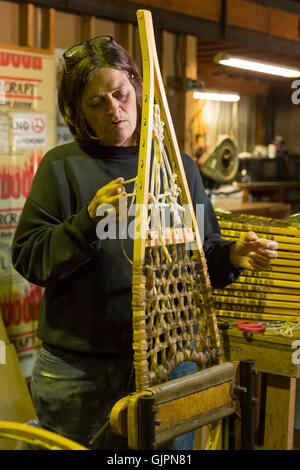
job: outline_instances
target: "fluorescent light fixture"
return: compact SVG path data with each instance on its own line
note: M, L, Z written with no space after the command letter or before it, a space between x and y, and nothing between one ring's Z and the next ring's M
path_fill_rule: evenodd
M210 92L194 92L193 96L195 100L196 99L208 100L217 101L221 101L232 102L239 101L241 97L237 94L222 93Z
M279 66L271 64L254 61L243 58L239 58L234 56L230 56L222 54L218 54L215 59L220 64L237 68L242 69L268 74L275 75L283 77L292 78L300 77L300 70L286 67Z

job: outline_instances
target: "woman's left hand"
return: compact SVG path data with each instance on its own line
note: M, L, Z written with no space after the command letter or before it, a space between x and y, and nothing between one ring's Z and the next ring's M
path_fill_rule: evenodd
M236 243L231 246L230 255L230 263L236 268L244 268L244 269L257 271L264 270L270 265L272 259L277 258L278 242L259 238L256 233L250 231L243 235Z

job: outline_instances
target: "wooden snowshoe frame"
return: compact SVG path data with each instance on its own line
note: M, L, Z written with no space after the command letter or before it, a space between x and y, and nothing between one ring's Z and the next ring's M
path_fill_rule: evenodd
M205 257L182 160L171 118L158 62L151 13L140 9L137 13L143 62L143 101L138 171L136 187L136 203L132 293L134 366L135 370L136 393L123 398L113 407L110 417L110 424L115 433L128 437L128 447L135 449L154 449L180 435L233 413L234 407L231 392L234 382L236 367L230 363L222 363L222 353ZM168 380L169 375L175 367L186 361L196 362L199 372L173 380ZM170 207L171 223L167 226L163 214L163 207ZM154 226L150 226L149 220L154 221ZM188 217L185 211L188 207Z

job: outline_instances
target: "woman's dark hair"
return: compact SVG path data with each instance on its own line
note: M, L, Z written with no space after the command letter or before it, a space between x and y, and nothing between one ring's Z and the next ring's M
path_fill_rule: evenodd
M80 107L82 94L85 86L90 81L94 74L103 67L109 67L117 69L124 72L135 90L137 110L137 124L135 132L136 144L139 143L141 123L142 105L142 79L135 63L133 59L122 46L121 46L113 40L105 42L101 46L101 53L99 53L87 48L87 55L80 60L67 72L64 69L61 79L58 91L58 103L59 109L71 132L74 138L78 142L83 143L97 138L83 116Z

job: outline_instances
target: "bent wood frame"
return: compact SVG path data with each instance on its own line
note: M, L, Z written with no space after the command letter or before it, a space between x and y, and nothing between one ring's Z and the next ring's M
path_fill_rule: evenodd
M139 10L137 13L143 61L143 101L139 160L137 182L132 289L134 369L135 367L136 392L118 401L114 406L110 415L110 424L114 433L128 437L128 446L133 449L144 449L155 448L173 438L198 427L229 415L235 410L231 393L235 382L236 366L230 363L223 364L220 341L213 304L211 287L196 218L193 209L192 202L178 145L169 110L158 63L151 15L149 11ZM143 273L143 268L146 262L146 250L163 240L152 239L147 223L152 144L153 116L154 104L159 106L164 128L164 141L171 166L175 169L181 191L180 200L190 208L190 219L183 229L166 229L163 234L165 245L192 242L193 257L201 268L202 280L201 287L205 292L205 307L208 312L206 317L212 348L217 351L216 364L211 367L207 364L200 371L185 377L153 385L148 362L145 299L147 295L146 278Z
M204 267L205 272L203 286L203 293L207 300L206 308L211 334L212 347L218 350L219 357L217 362L221 362L220 340L216 323L216 317L214 311L210 281L207 272L206 263L196 219L181 157L169 109L158 62L151 13L140 9L137 13L143 61L143 99L141 129L139 163L138 168L136 200L137 208L135 222L132 293L133 325L134 336L133 340L134 358L136 377L136 388L138 392L143 390L151 385L147 360L147 342L145 336L145 316L144 301L146 293L145 279L142 275L142 268L145 263L145 252L147 244L147 220L151 154L152 144L153 110L154 104L158 104L164 127L164 141L171 165L176 172L181 193L180 197L182 204L187 205L190 209L191 228L194 235L193 256L200 265Z
M41 447L41 450L90 450L76 442L50 431L29 424L7 421L0 421L0 436L6 438L27 443L35 447Z

